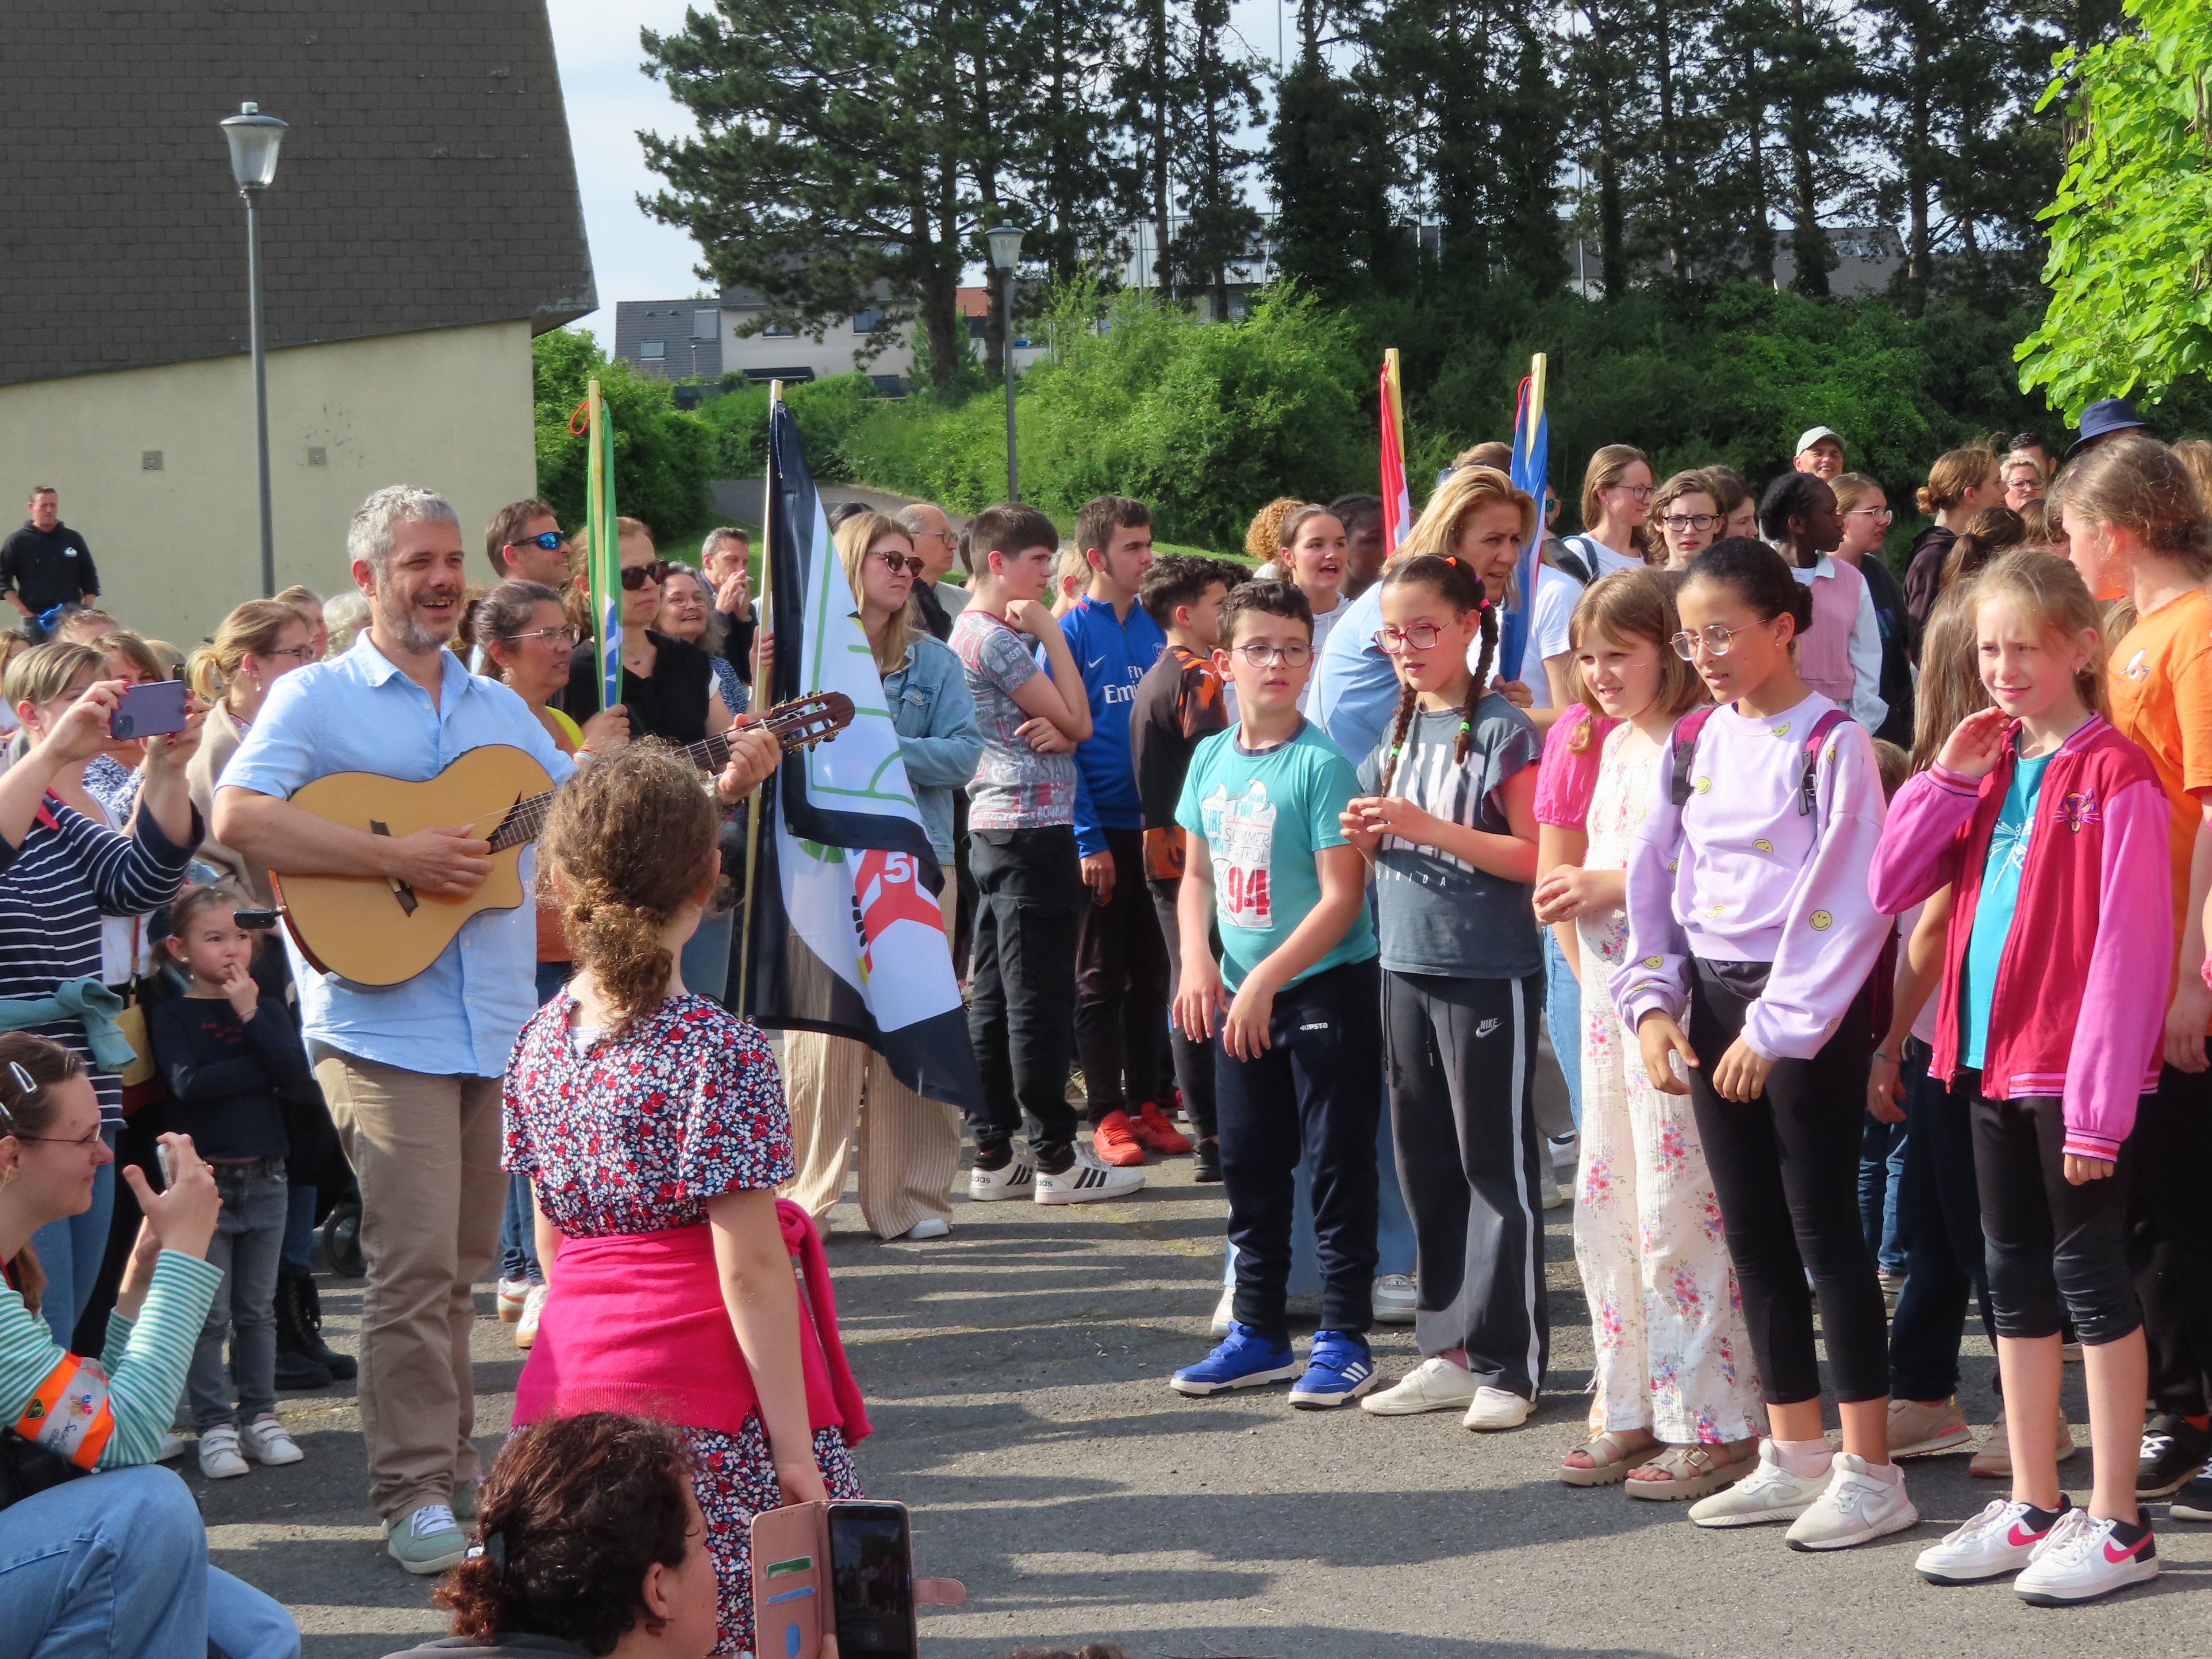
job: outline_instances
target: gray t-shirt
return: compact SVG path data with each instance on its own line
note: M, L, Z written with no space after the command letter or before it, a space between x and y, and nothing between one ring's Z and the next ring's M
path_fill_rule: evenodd
M1543 960L1529 884L1503 880L1437 849L1386 836L1377 849L1376 872L1380 965L1388 971L1466 978L1521 978L1538 971ZM1476 706L1472 742L1464 764L1453 759L1462 718L1457 709L1416 713L1396 766L1386 779L1394 716L1358 775L1364 793L1401 795L1441 818L1488 833L1510 834L1509 822L1494 793L1508 779L1536 762L1541 743L1531 721L1504 698L1492 692Z
M1015 733L1029 719L1011 694L1041 672L1030 654L1035 642L993 614L970 605L956 617L948 643L962 660L984 742L984 754L967 791L970 799L969 827L973 830L1018 830L1073 824L1077 770L1072 754L1041 754Z

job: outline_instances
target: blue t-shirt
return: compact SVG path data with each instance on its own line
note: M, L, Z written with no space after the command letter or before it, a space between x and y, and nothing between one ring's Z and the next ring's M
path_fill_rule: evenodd
M1960 1063L1966 1067L1982 1067L1989 1037L1992 998L2000 956L2012 925L2042 780L2052 755L2018 759L1990 841L1962 975L1961 996L1966 1030Z
M1232 990L1294 931L1321 898L1315 855L1321 849L1347 844L1338 816L1360 792L1352 766L1332 741L1310 722L1304 722L1288 741L1255 753L1240 746L1241 725L1203 738L1194 751L1176 809L1176 821L1188 832L1204 836L1211 854L1224 982ZM1375 933L1364 897L1356 917L1333 949L1287 983L1293 985L1342 964L1369 960L1377 954Z

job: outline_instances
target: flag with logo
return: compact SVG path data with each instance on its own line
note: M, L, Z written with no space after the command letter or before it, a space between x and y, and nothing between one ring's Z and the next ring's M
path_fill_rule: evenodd
M1547 358L1542 353L1532 356L1530 374L1521 382L1517 393L1510 472L1511 483L1531 495L1538 506L1534 530L1522 550L1517 568L1520 603L1504 615L1498 653L1498 673L1509 681L1521 678L1523 657L1532 623L1545 527L1543 510L1548 479L1548 428L1545 405Z
M1387 349L1380 380L1381 426L1381 494L1382 501L1385 555L1394 551L1411 527L1412 516L1405 462L1403 410L1398 349Z
M587 450L586 538L589 552L586 576L595 654L602 683L601 708L611 708L621 702L621 605L620 564L614 486L614 434L598 379L589 380L585 410Z
M774 647L773 702L813 692L844 692L856 710L853 723L832 739L787 755L775 778L764 788L744 952L742 1011L763 1026L824 1032L860 1041L882 1054L900 1081L918 1093L964 1109L980 1098L980 1085L940 905L953 902L915 806L883 688L787 405L771 404L765 574Z

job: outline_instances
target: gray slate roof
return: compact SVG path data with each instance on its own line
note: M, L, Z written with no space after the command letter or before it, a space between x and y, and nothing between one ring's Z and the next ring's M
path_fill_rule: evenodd
M217 122L248 99L291 124L262 217L266 321L271 348L526 318L539 332L594 309L598 301L544 0L9 0L0 62L0 385L219 356L247 349L244 214Z

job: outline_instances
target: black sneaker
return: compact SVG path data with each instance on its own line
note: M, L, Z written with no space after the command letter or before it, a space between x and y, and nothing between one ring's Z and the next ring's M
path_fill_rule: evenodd
M1193 1179L1195 1183L1219 1183L1224 1180L1218 1139L1200 1139L1194 1147Z
M2161 1413L2152 1417L2142 1435L2136 1485L2138 1498L2160 1498L2174 1492L2205 1467L2211 1437L2180 1416Z
M2212 1522L2212 1474L2199 1474L2182 1486L2175 1494L2169 1510L2169 1517L2175 1520Z

